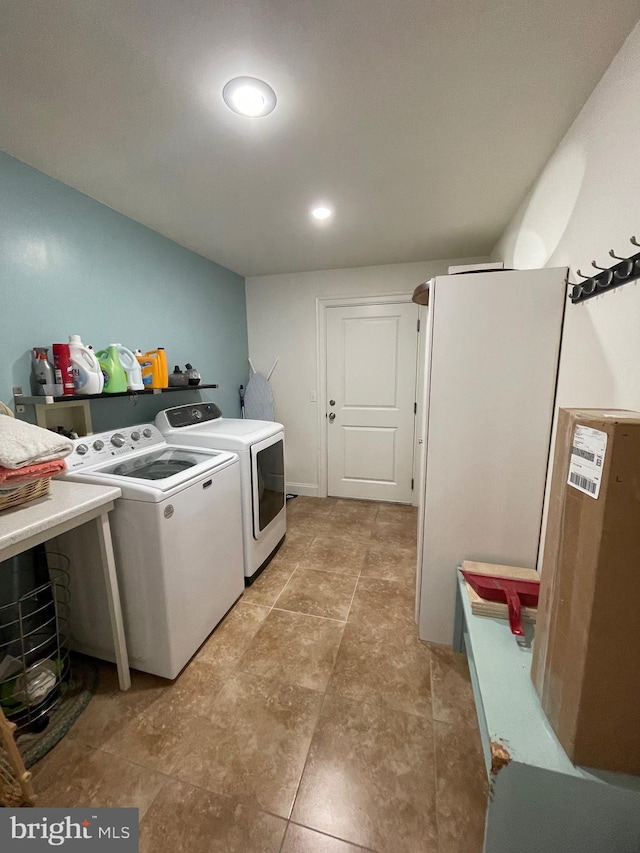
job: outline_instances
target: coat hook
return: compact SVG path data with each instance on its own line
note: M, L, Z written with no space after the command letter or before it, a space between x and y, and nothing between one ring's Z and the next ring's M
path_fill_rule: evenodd
M615 255L613 250L609 250L609 255L619 261L625 262L626 266L622 271L614 270L614 277L620 281L621 280L625 279L631 275L634 265L633 259L624 258L619 256Z
M600 266L595 260L591 260L591 266L597 271L588 276L579 269L575 269L575 275L583 280L578 283L571 285L570 296L573 303L580 302L586 298L597 295L608 288L612 289L620 285L635 279L640 279L640 250L630 257L618 256L613 249L609 249L608 253L611 258L615 259L609 267ZM640 235L633 235L628 238L632 245L640 248Z
M573 284L569 295L573 302L576 302L582 294L582 288L580 284Z
M602 280L598 277L596 280L596 284L598 288L602 289L608 287L612 283L613 279L613 271L610 269L602 267L597 265L595 260L593 260L592 265L595 269L600 270L603 272L607 273L606 278Z
M586 295L590 294L594 292L596 288L596 280L594 277L585 275L578 269L575 271L585 280L580 286L582 293Z

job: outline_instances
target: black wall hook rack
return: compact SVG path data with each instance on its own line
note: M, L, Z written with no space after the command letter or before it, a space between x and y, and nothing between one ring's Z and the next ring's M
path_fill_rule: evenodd
M578 269L577 274L584 280L573 285L568 295L574 305L633 280L640 278L640 252L626 258L615 255L614 250L610 250L609 255L620 262L610 267L600 267L592 260L592 266L598 271L589 276L584 274ZM640 248L640 244L634 235L629 240L635 246Z

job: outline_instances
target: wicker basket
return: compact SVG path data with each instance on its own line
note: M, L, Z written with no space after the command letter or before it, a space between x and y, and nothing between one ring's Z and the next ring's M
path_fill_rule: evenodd
M50 489L50 478L42 478L27 484L5 496L0 496L0 511L18 506L24 503L44 496L48 494Z
M29 501L42 497L48 494L50 489L50 478L42 478L26 484L4 496L0 491L0 511L6 509L18 506ZM0 415L5 415L11 417L15 416L10 408L0 401Z
M6 720L1 709L0 712L0 807L16 807L33 805L35 798L31 782L31 773L26 770L13 735L15 728L14 724Z

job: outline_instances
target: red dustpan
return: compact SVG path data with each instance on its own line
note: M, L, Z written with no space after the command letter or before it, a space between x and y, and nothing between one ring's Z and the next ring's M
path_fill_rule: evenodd
M490 601L507 603L509 622L512 633L517 636L524 636L521 610L522 606L537 607L540 581L529 581L498 576L493 576L461 570L465 579L480 597Z

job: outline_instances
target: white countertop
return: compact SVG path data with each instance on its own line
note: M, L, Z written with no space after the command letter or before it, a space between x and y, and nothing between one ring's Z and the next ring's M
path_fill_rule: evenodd
M0 560L7 559L25 548L30 547L49 538L48 533L52 536L83 523L83 516L89 520L112 508L113 501L122 495L119 488L69 482L52 479L49 494L45 496L10 509L0 510Z

